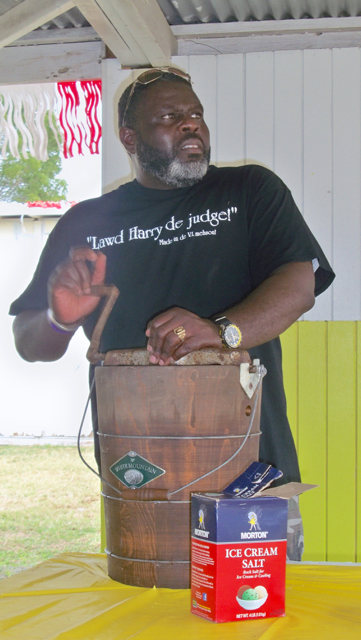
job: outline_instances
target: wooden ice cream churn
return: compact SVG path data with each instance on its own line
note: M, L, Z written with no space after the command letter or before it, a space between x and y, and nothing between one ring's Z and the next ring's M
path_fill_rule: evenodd
M92 363L103 365L95 367L95 376L106 532L106 551L108 558L108 573L111 578L125 584L144 587L190 588L190 492L208 491L216 492L221 490L240 474L253 460L258 460L262 377L266 369L257 361L251 362L246 350L205 349L189 354L173 365L163 367L149 364L149 352L145 349L123 350L99 354L100 335L118 294L116 287L93 287L99 295L107 295L108 299L95 328L87 356Z

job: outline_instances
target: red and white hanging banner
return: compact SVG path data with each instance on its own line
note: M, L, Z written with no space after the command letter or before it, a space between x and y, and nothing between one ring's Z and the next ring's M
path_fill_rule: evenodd
M61 99L61 107L59 115L59 122L64 134L63 149L64 157L67 158L76 155L83 155L86 148L89 149L91 154L98 154L102 130L101 129L99 111L101 104L101 80L87 80L89 81L67 82L60 82L56 85Z
M15 158L31 156L45 162L48 158L48 134L47 127L52 130L60 150L63 150L65 158L82 155L88 150L93 154L98 154L101 137L101 79L80 81L26 85L12 85L0 86L0 131L2 136L0 153L4 159L9 152Z

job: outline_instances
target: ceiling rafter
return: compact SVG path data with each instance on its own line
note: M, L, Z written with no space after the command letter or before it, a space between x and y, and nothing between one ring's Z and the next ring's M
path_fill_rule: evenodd
M87 20L99 34L104 42L119 60L123 66L135 67L162 66L169 64L171 56L176 53L177 49L176 39L161 10L156 0L76 0L76 4Z
M128 27L141 46L148 58L152 66L163 66L169 63L172 55L177 54L177 43L172 31L156 0L124 0L120 3L116 0L110 1L117 4L117 9L121 18Z
M359 47L361 43L361 17L307 19L293 20L269 20L249 22L243 22L176 25L171 28L177 40L178 48L178 55L197 55L239 53L304 49L309 49L343 47Z
M52 20L75 6L73 0L22 0L24 1L0 16L0 48L4 47L50 20Z
M100 36L102 40L124 66L143 66L147 64L147 59L144 55L143 51L124 29L122 34L121 24L118 28L114 25L114 11L109 10L105 12L97 0L77 0L77 6L87 20ZM128 36L128 42L123 38L123 34Z

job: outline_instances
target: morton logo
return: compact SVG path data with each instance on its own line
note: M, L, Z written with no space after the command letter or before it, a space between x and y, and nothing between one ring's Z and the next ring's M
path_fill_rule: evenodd
M126 487L135 489L143 486L158 477L164 474L165 470L153 464L139 455L135 451L131 451L122 458L116 461L109 469Z
M255 530L256 530L260 531L261 529L258 522L260 513L260 509L256 509L253 511L249 511L247 515L248 519L248 523L250 524L250 531Z
M199 529L195 528L195 535L205 538L208 538L210 532L205 530L205 519L207 512L207 508L203 505L201 505L198 511L198 525Z
M247 516L247 521L250 526L248 531L244 532L241 532L241 539L256 539L260 538L263 539L267 539L268 531L261 531L260 521L262 518L262 511L260 507L256 507L252 510L248 511Z
M198 523L199 529L201 529L205 530L205 518L207 511L206 507L203 505L202 504L198 512Z

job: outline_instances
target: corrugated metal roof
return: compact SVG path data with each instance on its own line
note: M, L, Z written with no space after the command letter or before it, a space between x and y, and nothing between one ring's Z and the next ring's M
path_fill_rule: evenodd
M78 8L75 7L43 25L39 28L45 30L52 29L56 29L89 27L90 26ZM20 4L25 0L0 0L0 17Z
M56 28L60 29L77 27L76 28L86 27L90 26L85 18L78 8L74 7L74 8L52 20L43 25L39 29L52 29Z
M214 23L218 22L275 20L294 19L313 19L329 17L353 17L361 15L361 0L157 0L169 24L174 25L181 24Z
M204 23L219 23L293 19L313 19L329 17L333 18L361 16L361 0L156 0L170 25L186 25ZM90 26L80 11L75 7L38 28L44 30L78 28ZM0 0L0 16L18 4L23 0Z

